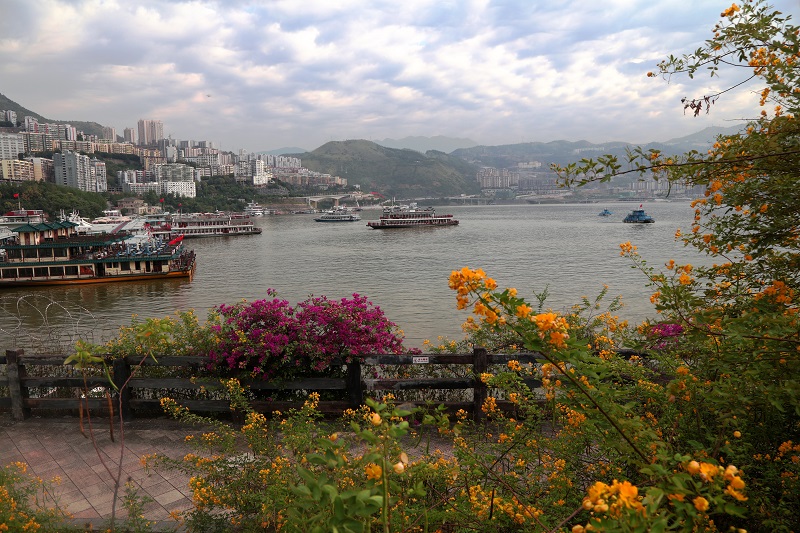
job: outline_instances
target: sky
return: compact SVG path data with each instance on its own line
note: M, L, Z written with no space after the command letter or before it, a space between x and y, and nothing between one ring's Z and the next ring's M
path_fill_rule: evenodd
M688 135L709 126L730 126L758 114L758 96L748 87L723 95L708 115L684 113L681 97L701 97L742 81L742 71L717 78L647 78L661 59L695 50L707 39L731 0L317 0L0 0L0 94L49 119L92 121L117 128L118 135L141 119L162 120L165 134L181 140L208 140L225 150L254 152L292 146L312 150L327 142L353 139L382 140L414 136L466 138L484 146L555 140L648 143ZM775 8L798 19L800 0L771 0Z

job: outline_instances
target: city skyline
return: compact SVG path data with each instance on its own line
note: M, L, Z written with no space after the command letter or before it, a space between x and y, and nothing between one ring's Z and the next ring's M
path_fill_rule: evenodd
M222 150L253 152L295 146L311 150L329 141L442 135L492 145L555 140L646 143L684 136L710 126L731 126L758 115L758 97L749 86L722 96L708 114L686 115L679 100L713 94L745 79L742 72L711 79L701 72L692 80L680 76L668 81L646 77L669 54L681 55L700 47L731 2L703 0L692 2L621 0L598 3L574 1L556 5L537 0L439 2L414 0L401 5L353 0L334 5L324 0L312 0L300 9L290 2L223 3L146 0L130 5L115 1L77 0L9 1L0 4L0 60L5 65L1 93L25 107L57 121L95 121L120 132L137 128L139 119L163 121L165 137L212 140ZM788 15L799 9L797 0L778 0L770 3Z

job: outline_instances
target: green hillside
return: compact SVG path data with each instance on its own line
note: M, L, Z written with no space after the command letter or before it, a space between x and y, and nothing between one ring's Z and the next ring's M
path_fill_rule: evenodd
M5 110L11 110L16 112L18 122L24 122L24 116L31 116L37 119L41 123L54 123L69 124L78 130L90 135L96 135L101 138L103 125L95 122L90 122L74 120L54 119L46 118L18 104L4 95L0 93L0 109Z
M478 193L476 178L478 167L462 159L450 156L442 152L430 151L425 154L412 150L387 148L366 140L332 141L309 153L295 154L302 159L303 166L311 170L339 176L348 180L348 185L360 185L364 191L377 191L387 196L406 198L430 196L445 196Z

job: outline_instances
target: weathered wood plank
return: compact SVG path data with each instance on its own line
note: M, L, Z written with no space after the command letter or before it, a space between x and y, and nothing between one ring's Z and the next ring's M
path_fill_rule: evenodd
M84 379L81 377L26 377L20 379L23 386L27 388L42 387L63 387L81 389L84 387ZM102 376L87 377L86 382L89 388L101 386L109 386L108 378Z
M400 390L423 389L466 389L474 387L472 378L416 378L412 379L363 379L366 390Z
M24 353L22 350L15 351L6 350L6 370L11 407L12 419L19 421L23 420L28 417L29 412L25 408L24 401L27 394L27 389L23 389L21 385L21 378L24 378L26 373L24 366L20 364L19 360Z

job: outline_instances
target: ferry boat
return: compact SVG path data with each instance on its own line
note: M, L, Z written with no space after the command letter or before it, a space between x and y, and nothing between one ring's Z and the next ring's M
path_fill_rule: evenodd
M168 241L127 234L103 234L83 235L76 232L76 223L68 221L21 225L13 229L13 235L0 242L0 289L8 287L84 284L188 277L191 282L195 269L195 256L194 251L186 250L179 239Z
M105 225L113 225L117 226L125 222L129 222L132 217L123 215L118 209L107 209L103 211L103 215L92 220L90 224Z
M2 226L10 229L14 227L26 224L32 224L41 223L46 221L46 216L43 210L31 210L19 208L15 210L9 211L0 216L0 226Z
M186 238L229 236L261 234L261 228L255 227L252 219L248 214L228 213L218 211L214 213L200 213L178 214L173 216L170 222L165 225L169 230L169 234L172 238L182 235ZM155 227L152 231L154 235L159 233Z
M244 208L244 213L252 217L259 217L264 216L265 212L264 208L254 201L250 201Z
M331 210L325 211L318 217L317 216L314 220L318 222L351 222L360 221L361 219L360 215L351 212L346 208L339 206L334 206Z
M649 215L647 215L643 209L641 204L638 209L632 210L623 220L624 223L653 223L656 221Z
M612 215L613 213L612 211L606 208L605 207L598 215L598 216L607 217Z
M414 207L393 205L384 207L383 212L378 221L367 222L367 226L373 229L394 229L420 227L431 227L454 226L459 224L459 221L453 218L452 214L442 215L437 215L432 207L421 209Z

